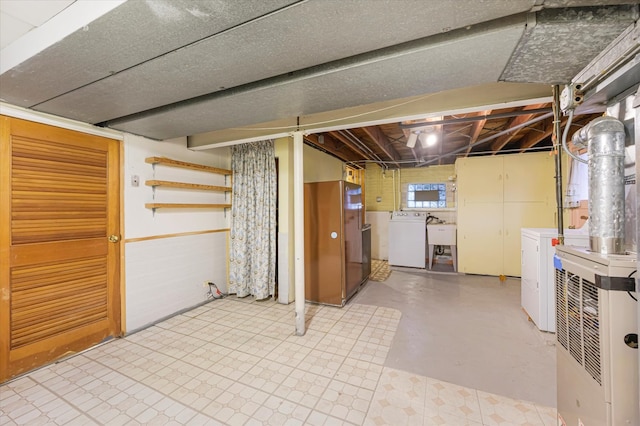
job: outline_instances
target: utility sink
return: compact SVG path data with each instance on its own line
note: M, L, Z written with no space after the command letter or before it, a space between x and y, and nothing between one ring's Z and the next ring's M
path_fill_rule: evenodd
M454 224L427 224L427 239L429 247L429 269L432 269L434 254L434 248L436 245L445 246L450 246L452 257L454 271L457 271L457 248L456 244L457 234L457 226Z
M427 239L429 245L441 245L456 246L456 234L457 226L454 224L427 224Z

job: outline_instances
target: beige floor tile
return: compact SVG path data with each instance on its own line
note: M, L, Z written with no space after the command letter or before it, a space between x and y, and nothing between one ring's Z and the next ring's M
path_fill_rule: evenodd
M249 370L261 360L261 358L253 355L238 351L231 351L229 354L222 358L215 364L213 372L219 375L235 381L239 379L245 373Z
M375 343L371 343L361 340L357 340L348 357L381 365L384 365L390 347L380 345Z
M305 421L310 413L311 409L291 402L282 398L274 396L270 396L261 407L262 411L260 416L264 419L266 424L272 425L297 424L302 425Z
M307 419L306 424L313 426L333 426L352 425L352 424L337 418L321 412L313 410L309 415Z
M310 316L307 313L305 324L306 328L310 330L320 331L325 333L331 330L331 328L338 322L334 319L329 318L325 318L318 316Z
M340 321L335 324L328 333L328 334L356 340L358 339L365 328L365 325L361 325Z
M269 337L262 335L256 335L251 338L242 344L237 347L236 350L239 351L262 358L266 356L278 346L281 342L281 340Z
M183 361L207 371L215 371L214 365L232 352L232 350L223 346L213 343L205 343L204 345L182 358Z
M366 424L381 425L389 424L406 425L417 425L422 424L425 410L425 400L427 380L425 377L393 369L384 368L366 416Z
M272 323L275 322L280 322L288 325L294 328L295 316L292 312L271 308L255 314L256 321L261 319Z
M383 368L381 365L347 357L339 369L335 376L335 379L356 386L371 390L375 390L377 385Z
M187 315L181 314L169 318L156 324L158 327L171 330L175 332L180 332L179 330L183 329L183 325L186 323L192 323L192 321L196 315ZM188 329L188 327L184 325L184 329ZM188 333L182 333L185 334L190 334Z
M298 368L315 374L330 378L333 378L346 357L316 349L312 350L298 366Z
M346 311L344 308L337 307L331 306L322 306L320 310L313 316L330 320L338 321L342 318Z
M425 413L424 424L426 426L482 426L483 423L474 421L460 417L449 414L445 412L437 412L439 413L432 412L427 408Z
M510 425L545 426L534 404L480 391L477 391L482 415L482 420L485 425Z
M373 396L373 391L355 386L336 380L332 380L316 405L316 410L340 419L356 424L362 424L369 408L370 401Z
M298 344L307 348L313 349L317 347L319 343L326 335L327 333L311 329L305 329L305 334L301 336L295 335L288 336L284 341L291 342Z
M132 425L173 424L338 425L342 424L393 425L407 424L426 425L555 425L555 409L478 391L400 370L383 367L401 317L400 310L350 302L343 308L306 304L307 331L304 336L295 336L293 306L229 297L202 306L127 337L115 340L4 385L0 389L0 424L85 424Z
M395 330L391 331L375 327L368 325L362 332L358 338L358 340L387 347L388 348L391 346L393 338L395 334Z
M288 340L283 341L269 354L268 359L278 363L292 367L296 367L308 354L312 349L298 344Z
M293 371L293 367L289 366L265 359L262 359L249 368L249 369L239 380L239 382L263 391L269 393L271 393L277 389L291 373Z
M329 333L321 340L318 347L324 351L346 357L350 352L355 345L357 341L355 338L351 338L347 336L341 336L343 335Z
M439 415L445 418L456 417L478 423L482 422L482 418L478 396L476 390L441 381L434 379L428 378L425 403L426 412L430 415Z
M291 373L277 388L273 393L274 395L292 402L298 404L311 408L315 407L318 401L325 391L331 380L329 378L317 375L303 370L295 369Z
M265 327L260 332L261 335L268 337L274 338L280 340L284 340L291 336L295 336L295 329L294 320L287 318L286 322L282 322L270 320L265 320L264 318L256 317L254 321L264 321Z
M208 336L203 336L203 339L208 339L207 341L235 350L241 345L245 343L255 336L253 333L233 328L226 328L222 329L217 326L214 327L218 330L212 330L212 333Z
M366 326L372 317L373 312L360 311L354 310L350 310L342 316L341 320L349 323L364 326Z
M558 421L557 418L557 409L555 408L542 406L536 404L535 406L545 426L556 426Z
M210 402L207 406L203 408L202 412L220 421L226 422L236 414L241 414L245 416L252 417L269 396L268 393L262 391L240 383L234 383L231 387Z
M203 313L205 313L211 310L212 310L212 304L206 304L193 309L183 313L182 315L184 316L191 317L196 317Z

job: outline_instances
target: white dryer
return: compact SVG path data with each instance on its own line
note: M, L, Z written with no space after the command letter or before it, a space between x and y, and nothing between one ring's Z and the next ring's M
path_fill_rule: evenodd
M389 246L388 261L389 265L422 268L426 268L426 248L427 244L426 225L427 212L416 212L394 211L389 222Z

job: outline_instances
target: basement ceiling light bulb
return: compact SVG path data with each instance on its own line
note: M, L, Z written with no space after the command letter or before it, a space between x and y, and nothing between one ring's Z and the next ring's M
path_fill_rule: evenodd
M418 134L411 132L407 140L406 146L410 148L414 148L416 144L418 138Z
M428 146L432 146L436 144L438 139L436 134L434 133L430 133L426 138L426 145Z

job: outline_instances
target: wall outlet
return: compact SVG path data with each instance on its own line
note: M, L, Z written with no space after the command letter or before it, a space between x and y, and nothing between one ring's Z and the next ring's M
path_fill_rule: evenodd
M139 185L139 176L137 175L132 175L131 178L131 186L134 187L138 187Z

